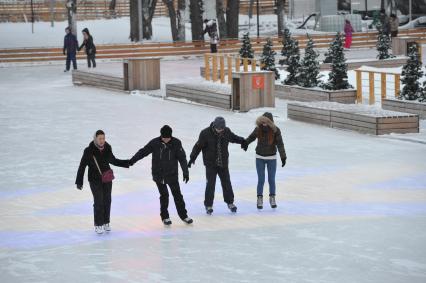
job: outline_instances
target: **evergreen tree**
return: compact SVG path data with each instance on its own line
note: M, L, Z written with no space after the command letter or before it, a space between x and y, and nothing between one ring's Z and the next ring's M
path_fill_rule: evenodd
M423 71L421 71L422 64L419 59L419 55L416 46L411 46L409 49L408 59L406 65L403 66L401 77L401 81L404 86L401 91L399 97L400 99L413 100L421 99L424 97L420 85L419 80L423 75Z
M279 64L282 66L283 65L288 65L288 59L292 51L291 48L293 45L293 41L294 41L291 36L289 29L285 28L283 34L282 42L283 48L282 46L281 54L284 58L279 60Z
M275 57L276 53L273 49L273 45L272 40L268 38L266 43L263 48L263 52L261 58L261 68L262 70L273 71L275 74L275 78L276 80L280 78L280 75L278 71L275 66Z
M300 65L299 73L300 73L298 81L298 85L305 87L313 87L318 86L319 82L318 80L319 78L320 68L319 63L317 59L319 55L314 49L314 43L312 39L308 35L308 42L305 51L304 57Z
M291 45L288 49L292 51L291 52L288 58L288 63L286 71L288 72L287 78L283 81L282 82L283 84L288 85L292 85L297 84L298 78L299 78L300 56L300 52L298 44L298 41L294 39Z
M378 53L377 58L381 60L383 59L387 59L393 57L394 57L389 51L391 47L391 42L390 38L388 34L384 32L384 30L381 24L377 25L378 30L378 34L376 46Z
M332 90L336 90L352 88L352 86L348 83L347 68L346 60L344 54L343 48L343 44L340 33L338 33L331 46L329 50L332 59L331 64L331 70L329 74L328 82L321 85L325 89Z
M242 45L240 50L239 53L242 58L254 58L254 51L251 44L249 36L249 33L245 33L243 36Z
M324 55L325 59L324 58L323 63L331 63L332 61L333 55L333 49L336 45L336 41L341 41L342 43L342 37L340 33L337 33L336 36L330 45L329 49L327 51Z

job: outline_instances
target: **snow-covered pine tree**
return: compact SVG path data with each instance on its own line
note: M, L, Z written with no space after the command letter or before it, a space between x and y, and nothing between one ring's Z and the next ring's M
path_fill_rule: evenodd
M409 50L407 62L403 67L401 75L401 80L403 87L398 98L408 100L416 100L423 97L422 90L420 86L419 79L423 76L422 65L419 59L419 55L416 46L410 46Z
M275 65L275 57L276 53L273 49L273 45L272 40L268 38L266 43L263 48L263 52L261 56L261 68L262 70L273 71L275 74L275 78L276 80L280 78L280 75Z
M318 86L319 82L319 78L320 68L319 63L317 59L319 55L314 49L314 43L311 37L308 36L308 42L305 51L304 58L301 60L299 72L300 74L298 79L297 84L304 87L313 87Z
M394 57L389 51L391 47L391 42L390 38L388 34L384 32L384 30L380 24L378 26L377 24L378 32L377 41L376 46L378 53L377 57L379 60L386 59L393 57Z
M342 37L340 33L337 33L334 39L331 43L329 48L325 54L324 53L324 58L323 63L331 63L332 61L333 55L333 49L336 45L335 42L338 41L342 42Z
M333 90L347 89L353 87L348 82L347 70L347 66L345 57L343 49L343 43L341 39L341 35L342 34L338 33L329 50L332 59L331 64L331 70L329 74L328 82L321 85L324 89Z
M300 56L300 52L297 39L294 39L290 42L292 42L291 47L290 45L289 50L292 50L288 58L288 65L286 70L288 74L285 80L282 81L283 84L288 85L292 85L297 84L298 78L299 78Z
M283 48L282 46L281 54L284 58L279 60L279 64L282 66L283 65L288 65L288 58L291 53L291 48L293 45L293 41L294 41L291 36L289 29L285 28L283 34L282 42Z
M243 36L241 49L240 49L239 53L242 59L243 58L254 58L254 51L251 44L249 36L249 33L245 33Z

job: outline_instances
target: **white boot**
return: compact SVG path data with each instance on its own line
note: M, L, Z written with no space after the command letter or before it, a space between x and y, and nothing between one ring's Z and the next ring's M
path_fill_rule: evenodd
M106 232L110 232L111 230L110 224L108 223L106 224L104 224L103 227Z
M103 234L104 231L102 226L95 226L95 232L98 234Z

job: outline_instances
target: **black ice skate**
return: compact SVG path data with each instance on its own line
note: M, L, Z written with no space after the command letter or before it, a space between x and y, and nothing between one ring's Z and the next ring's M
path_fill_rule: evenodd
M206 211L207 214L210 215L213 213L213 208L211 207L205 207Z
M182 220L182 221L186 223L187 224L192 224L193 223L193 219L190 218L188 217Z
M264 196L261 195L257 196L257 209L263 209L263 197Z
M163 223L164 225L169 226L173 223L172 222L168 217L167 219L163 219Z
M271 207L272 208L276 208L277 206L275 198L275 195L270 195L269 199Z
M237 211L237 207L232 203L227 205L229 206L228 207L232 213L236 213Z

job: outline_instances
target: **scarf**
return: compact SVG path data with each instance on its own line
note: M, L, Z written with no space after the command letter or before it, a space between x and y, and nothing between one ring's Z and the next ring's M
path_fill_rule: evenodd
M223 167L222 150L223 133L223 132L219 134L219 132L218 134L214 128L213 127L213 131L216 136L217 136L216 153L217 157L216 158L216 165L219 167Z

